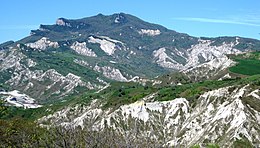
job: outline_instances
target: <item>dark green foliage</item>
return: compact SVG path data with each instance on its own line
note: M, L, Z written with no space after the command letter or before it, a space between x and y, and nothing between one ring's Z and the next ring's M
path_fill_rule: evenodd
M173 73L162 75L155 79L161 81L161 83L160 84L156 84L160 87L170 86L174 86L178 84L179 83L184 84L191 83L190 77L189 79L185 74L178 72L173 72Z
M4 101L0 99L0 118L4 117L9 115L8 107L5 106L5 102Z
M48 111L45 111L49 108L50 111L51 109L52 108L54 109L51 111L54 111L55 108L57 109L57 107L49 107L46 106L44 107L33 109L25 109L12 106L5 106L5 102L0 103L0 119L11 120L9 119L20 118L26 120L32 120L32 121L37 119L45 115L47 115L52 112Z
M103 94L102 97L107 99L105 99L106 103L104 106L104 108L110 107L114 108L118 108L120 106L125 104L129 104L134 102L150 94L156 90L155 88L148 86L143 86L143 85L131 82L127 83L122 83L116 82L112 84L113 85L100 93Z
M1 43L0 46L0 50L5 49L9 48L7 47L9 46L15 43L13 42L15 41L6 41L8 42Z
M186 98L190 101L194 102L195 100L193 99L197 99L198 96L207 91L208 91L222 87L231 85L235 83L237 81L235 80L230 80L228 81L208 81L193 83L186 84L178 86L167 87L160 89L158 93L158 97L156 97L156 99L162 101L171 100L175 98L182 97Z
M92 131L91 126L87 126L83 129L75 127L76 128L69 127L65 128L61 127L51 127L48 129L39 127L36 123L30 121L26 121L19 119L8 120L10 121L0 120L0 148L11 147L161 147L163 144L151 139L151 137L145 136L141 136L135 137L136 133L133 128L130 133L131 137L125 139L124 135L121 134L112 129L107 128L107 129L99 131Z
M4 84L7 79L8 81L11 77L11 73L8 71L1 71L0 74L0 83L2 86L3 87L9 87L5 84Z
M46 130L44 129L39 128L37 124L36 126L36 123L30 122L20 119L16 119L7 121L3 120L0 119L0 144L1 142L0 147L39 147L40 145L40 141L42 140L42 136Z
M206 148L221 148L216 144L208 143L210 144L206 144ZM189 148L200 148L200 145L196 144L198 145L195 145Z
M38 118L44 116L42 115L46 115L51 112L46 112L46 109L48 108L43 107L45 108L30 109L26 109L14 107L10 107L2 106L0 108L0 119L6 119L21 118L27 120L34 120Z
M223 87L235 85L239 85L250 84L254 85L258 84L260 79L260 75L255 75L250 77L242 78L228 79L220 81L216 80L209 80L200 82L184 84L179 86L163 87L159 89L158 90L158 94L155 99L160 101L171 100L179 97L183 97L187 99L192 103L196 102L196 99L205 92L208 91L209 91Z
M260 74L260 60L235 60L240 63L237 66L230 68L230 72L231 71L235 73L238 73L246 75L251 75Z

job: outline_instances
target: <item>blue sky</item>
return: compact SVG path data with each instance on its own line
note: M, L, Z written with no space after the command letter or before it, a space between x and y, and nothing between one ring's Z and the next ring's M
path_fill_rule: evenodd
M40 24L54 24L57 18L62 17L73 19L91 16L101 13L107 15L120 12L129 13L149 22L160 24L170 29L189 34L197 37L202 36L212 37L223 36L239 36L260 39L260 0L177 0L163 0L159 1L151 0L124 0L69 0L1 0L0 19L0 43L9 40L18 40L28 35L32 29L37 29Z

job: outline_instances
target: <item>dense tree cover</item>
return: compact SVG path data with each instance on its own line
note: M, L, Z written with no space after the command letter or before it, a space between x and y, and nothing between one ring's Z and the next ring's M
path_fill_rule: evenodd
M33 122L24 120L19 118L17 119L13 119L8 121L4 120L0 120L0 147L158 147L162 144L156 141L152 141L150 137L142 137L130 138L126 137L122 134L120 134L109 128L102 131L94 131L88 127L83 128L69 128L59 127L43 128Z

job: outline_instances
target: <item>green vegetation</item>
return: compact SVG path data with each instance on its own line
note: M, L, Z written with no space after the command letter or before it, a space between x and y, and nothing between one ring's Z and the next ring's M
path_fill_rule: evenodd
M94 131L89 127L87 126L83 129L79 128L75 128L51 127L48 129L40 127L35 123L31 121L27 121L19 118L15 119L9 120L8 121L0 119L0 148L13 147L58 147L131 147L135 146L142 147L161 147L161 144L156 141L148 140L152 137L146 137L132 138L126 139L120 134L116 132L112 129L108 129L100 131ZM131 132L132 136L134 135L134 132Z
M45 129L39 128L37 124L35 123L21 119L8 120L8 121L0 119L0 144L1 142L0 146L1 148L8 147L37 147L39 143L39 142L42 138L42 137L47 130Z
M204 147L209 148L221 148L216 144L208 143L210 144L208 144ZM189 147L192 148L200 148L200 145L196 144L196 145Z
M209 143L211 144L207 144L206 147L207 148L221 148L216 144Z
M7 45L8 46L14 43L14 41L7 41L5 42L0 44L0 50L3 49L7 49Z
M242 139L238 139L233 143L232 147L237 148L253 148L254 147L248 139L244 137L240 138Z
M242 100L244 103L249 105L254 109L259 112L260 112L260 103L259 99L252 97L249 96L247 97L242 98Z
M55 70L63 75L67 75L68 73L72 73L82 77L82 79L87 81L91 80L93 81L97 77L102 77L102 75L88 68L75 63L73 60L76 59L82 59L82 56L74 54L70 51L65 48L61 48L54 51L50 49L43 52L41 51L34 51L31 49L23 50L23 53L33 60L38 63L35 67L31 68L33 70L38 69L36 70L41 70L45 71L49 69L55 69Z
M196 144L196 145L189 147L192 148L200 148L200 145Z
M221 81L215 80L208 80L201 82L191 83L185 84L178 86L172 86L164 87L158 90L158 97L155 98L158 100L163 101L167 100L171 100L175 98L182 97L187 98L189 101L194 102L197 97L205 92L223 87L234 85L249 84L257 84L260 80L260 75L256 75L254 76L253 76L241 79L241 78L230 79L226 79Z
M182 84L184 85L164 86L165 85L159 86L152 86L151 84L143 85L131 82L126 83L124 82L115 82L111 84L111 86L97 94L90 95L92 99L102 99L107 103L103 106L106 108L116 108L122 105L132 103L144 97L153 93L156 93L155 100L161 101L165 101L172 100L176 98L181 97L188 99L192 103L196 102L196 99L202 94L207 91L229 86L235 85L239 86L240 85L251 84L258 87L260 86L260 75L256 75L244 78L226 79L221 81L215 80L209 80L201 82ZM84 97L90 99L88 94L88 96Z
M78 96L73 96L75 95L65 97L63 100L53 101L52 104L47 105L47 104L42 107L33 109L28 109L20 108L12 106L5 106L5 102L0 99L0 119L6 120L10 120L17 119L17 118L29 121L34 121L46 115L52 114L53 113L65 107L65 106L79 104L83 104L87 105L91 100L93 95L91 94L95 94L92 92L88 92Z
M175 72L173 73L167 74L160 76L155 80L158 80L162 82L163 83L157 84L161 87L169 86L173 86L179 83L184 84L192 83L192 81L184 74L179 72Z
M0 89L8 90L9 88L10 87L6 84L2 83L0 83Z
M88 105L89 102L94 99L102 99L105 103L103 108L113 108L115 109L122 105L132 103L144 97L153 93L158 93L155 96L155 100L163 101L170 100L180 97L186 98L193 104L199 96L205 92L223 87L235 85L240 85L251 84L252 86L259 87L260 85L260 75L252 76L240 79L229 79L221 81L207 81L187 84L179 85L181 86L155 87L149 84L144 86L140 84L132 82L124 83L126 82L115 82L111 83L111 86L104 90L99 93L91 92L87 92L81 95L67 97L66 101L58 101L50 106L45 106L41 108L35 109L25 109L13 107L6 107L2 105L2 108L0 114L0 119L5 119L16 118L18 117L31 120L35 120L43 116L54 112L68 105L75 105L77 104ZM259 109L258 102L254 100L245 98L243 100L257 110Z
M143 85L131 82L127 83L116 82L111 84L111 87L108 88L100 93L103 99L104 97L107 103L104 106L104 108L110 107L114 108L118 108L120 106L125 104L129 104L134 102L156 91L156 89L148 85L144 86Z
M6 71L1 71L0 74L0 87L5 88L7 88L10 87L5 84L5 80L9 80L11 77L10 73Z
M0 101L3 103L0 103L0 119L9 120L17 118L21 118L21 119L33 121L45 115L47 115L51 113L57 109L58 109L58 106L51 106L53 107L47 106L43 107L34 109L25 109L12 106L4 106L4 102Z
M235 56L231 56L231 58L235 60L235 61L239 63L235 66L234 66L229 69L231 72L246 75L253 75L260 74L260 52L251 52L253 53L248 53L241 55Z

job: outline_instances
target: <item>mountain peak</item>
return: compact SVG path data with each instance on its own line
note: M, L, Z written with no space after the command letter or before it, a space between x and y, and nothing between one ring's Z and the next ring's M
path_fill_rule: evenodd
M71 26L67 19L63 18L58 18L56 21L56 25L63 26L67 26L71 27Z
M120 13L112 15L116 17L115 18L114 23L118 24L126 22L127 20L124 13Z

